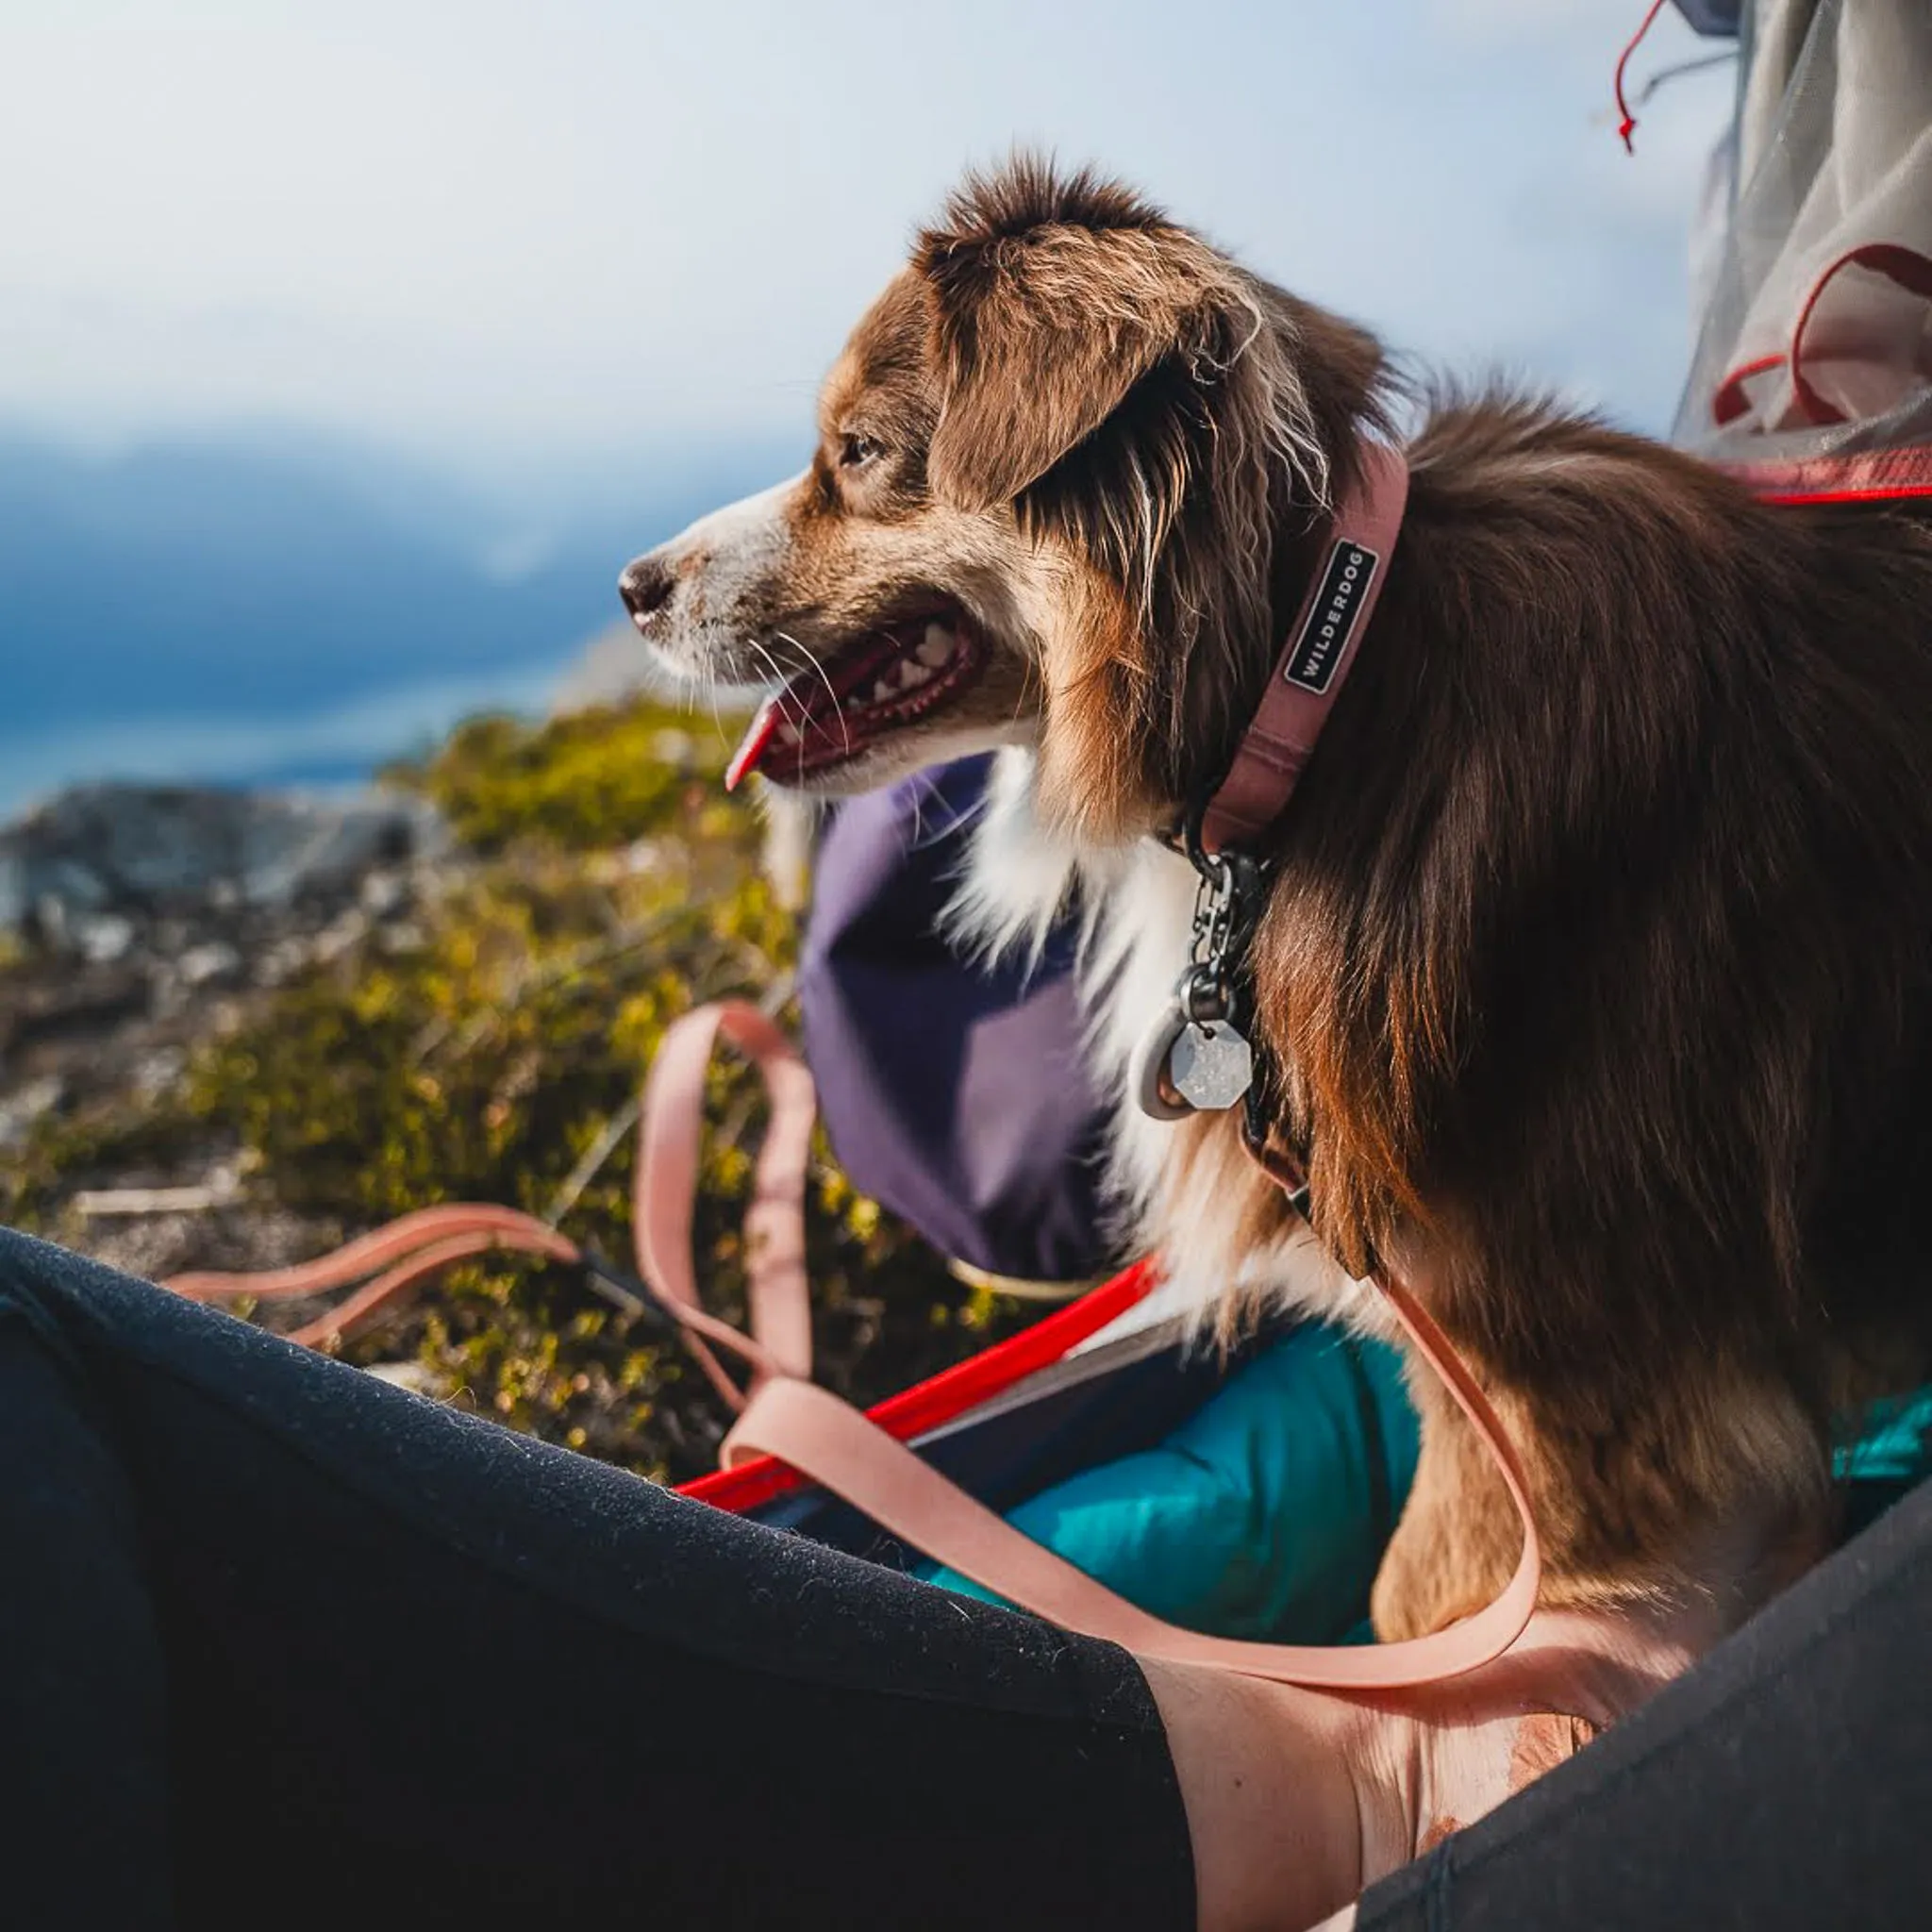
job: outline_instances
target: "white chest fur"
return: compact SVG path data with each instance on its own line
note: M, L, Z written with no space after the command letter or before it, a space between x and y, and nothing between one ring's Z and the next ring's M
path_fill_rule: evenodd
M1236 1287L1259 1291L1322 1314L1369 1315L1362 1293L1304 1233L1242 1251L1240 1203L1228 1199L1229 1168L1208 1160L1185 1167L1175 1160L1175 1126L1143 1114L1131 1091L1130 1065L1150 1020L1168 1003L1188 958L1197 880L1186 858L1147 840L1106 849L1079 848L1041 825L1033 807L1033 754L1010 748L996 756L986 810L975 832L970 865L948 915L955 937L988 955L1038 958L1057 920L1076 893L1083 919L1078 974L1089 1024L1088 1059L1114 1114L1108 1181L1123 1248L1130 1251L1161 1250L1168 1277L1167 1303L1206 1309ZM1233 1186L1266 1187L1255 1171L1236 1165Z

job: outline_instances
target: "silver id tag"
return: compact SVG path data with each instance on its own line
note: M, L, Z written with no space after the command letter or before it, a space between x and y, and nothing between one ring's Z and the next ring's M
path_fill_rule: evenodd
M1232 1108L1244 1097L1253 1082L1253 1056L1250 1042L1225 1020L1209 1023L1189 1022L1174 1040L1168 1055L1168 1078L1176 1093L1197 1110L1219 1111Z

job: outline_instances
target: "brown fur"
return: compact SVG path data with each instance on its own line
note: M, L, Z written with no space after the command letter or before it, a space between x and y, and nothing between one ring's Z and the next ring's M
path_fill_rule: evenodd
M1688 458L1533 398L1489 392L1432 397L1409 441L1410 505L1378 612L1291 808L1272 838L1273 884L1253 962L1282 1141L1307 1153L1319 1238L1357 1275L1379 1260L1406 1273L1500 1404L1530 1468L1556 1603L1701 1588L1712 1535L1741 1527L1740 1604L1826 1533L1829 1424L1850 1402L1925 1374L1932 1321L1921 1231L1932 1169L1932 542L1913 520L1885 511L1777 511ZM1212 785L1262 689L1312 565L1323 509L1401 402L1372 338L1253 276L1121 189L1024 163L964 188L858 331L825 390L821 453L789 508L790 559L731 610L735 625L822 648L934 589L958 600L999 644L1000 670L948 722L1036 745L1041 819L1086 845L1124 846ZM1423 1383L1424 1465L1375 1599L1387 1635L1437 1625L1493 1591L1515 1556L1506 1504L1456 1414ZM1220 1115L1174 1133L1168 1201L1208 1200L1244 1253L1281 1240L1287 1214ZM954 745L932 727L855 770L860 783ZM849 475L840 441L861 421L886 463ZM715 639L687 652L725 670Z

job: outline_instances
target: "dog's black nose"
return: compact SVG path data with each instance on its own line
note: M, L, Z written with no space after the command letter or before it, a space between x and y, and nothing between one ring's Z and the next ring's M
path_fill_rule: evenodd
M634 560L623 572L619 583L620 595L631 614L634 623L641 631L670 598L675 580L671 569L651 555Z

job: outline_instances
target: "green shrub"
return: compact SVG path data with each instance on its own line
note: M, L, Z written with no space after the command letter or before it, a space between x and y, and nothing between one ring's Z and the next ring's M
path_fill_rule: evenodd
M477 853L494 854L518 841L542 841L574 850L606 849L646 836L678 816L680 809L714 797L727 751L721 732L655 704L596 708L533 724L497 715L465 723L425 764L395 768L391 780L425 793L438 806L459 841Z

